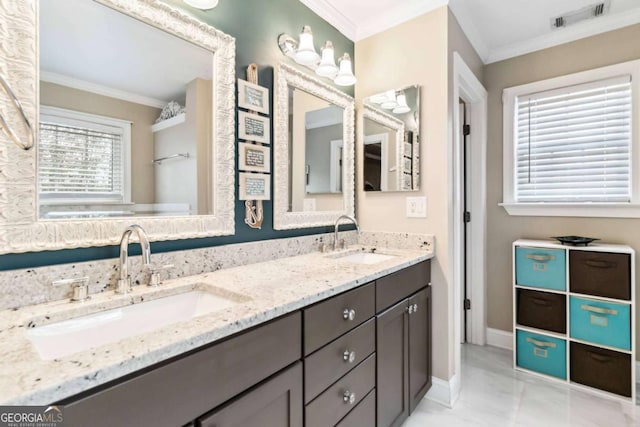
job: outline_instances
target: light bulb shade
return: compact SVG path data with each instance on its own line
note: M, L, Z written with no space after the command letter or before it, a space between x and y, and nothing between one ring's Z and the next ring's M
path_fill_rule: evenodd
M397 106L393 109L393 113L396 114L403 114L408 112L412 109L407 105L406 96L404 92L401 92L397 97Z
M315 64L319 61L320 57L315 50L313 42L313 35L310 26L304 26L302 31L300 34L298 47L294 58L297 63L304 65L310 65Z
M389 110L396 108L398 105L396 97L396 94L394 90L391 90L386 92L386 100L381 104L381 108Z
M322 56L320 64L316 70L316 74L323 77L327 77L331 78L335 77L338 71L338 68L335 63L334 54L334 49L332 43L328 40L325 45L322 49Z
M349 54L345 53L339 62L339 70L334 82L337 86L350 86L356 84L356 78L353 73L352 68L352 63Z
M215 8L218 4L218 0L183 0L184 2L190 6L203 10L207 10Z
M381 94L372 95L369 99L370 102L376 104L381 104L387 100L386 93L379 93Z

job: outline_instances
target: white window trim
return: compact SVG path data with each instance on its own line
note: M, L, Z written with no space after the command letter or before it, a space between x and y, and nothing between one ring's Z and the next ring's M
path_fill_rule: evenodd
M503 201L499 205L505 208L509 215L520 216L560 216L583 217L610 217L633 218L640 217L640 60L627 62L577 73L504 89L503 97ZM514 147L515 101L518 96L615 77L624 75L631 75L632 99L631 168L630 176L631 184L631 201L626 203L516 203L515 198L515 152Z
M124 197L122 201L109 201L102 199L83 198L63 199L59 198L53 199L40 199L38 193L39 204L46 205L76 205L99 204L103 205L112 204L131 204L131 130L132 122L125 120L87 113L62 108L47 106L40 106L40 119L43 121L76 126L86 126L87 123L100 126L114 127L122 129L123 134L122 138L122 149L124 165L123 172Z

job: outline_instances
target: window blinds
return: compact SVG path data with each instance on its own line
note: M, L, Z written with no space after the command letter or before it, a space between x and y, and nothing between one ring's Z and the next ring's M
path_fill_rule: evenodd
M73 199L97 199L122 200L124 192L123 173L123 134L116 129L112 132L41 121L39 143L39 183L41 197Z
M516 202L630 202L631 192L630 177L631 157L631 110L632 104L630 76L615 78L518 97L516 103L515 136L516 145L515 192Z

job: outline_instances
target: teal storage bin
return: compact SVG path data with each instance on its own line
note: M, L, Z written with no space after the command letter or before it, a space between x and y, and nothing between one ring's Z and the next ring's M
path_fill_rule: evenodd
M607 302L572 296L570 300L570 337L585 341L626 350L631 350L631 314L630 305Z
M516 284L525 286L564 291L566 288L566 255L565 250L522 247L516 247Z
M543 335L530 333L530 332L518 329L516 332L516 365L520 367L544 374L562 379L567 379L567 362L566 358L567 350L567 345L565 340Z

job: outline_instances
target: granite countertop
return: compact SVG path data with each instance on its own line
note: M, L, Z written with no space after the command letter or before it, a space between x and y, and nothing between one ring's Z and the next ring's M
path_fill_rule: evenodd
M433 257L433 251L384 248L378 251L395 256L388 260L369 265L352 263L326 254L314 253L220 270L214 272L166 281L158 288L137 285L129 295L117 295L110 291L94 295L86 302L59 301L0 312L0 404L49 404L97 386L249 328L409 266ZM53 360L42 360L28 338L27 329L86 314L183 292L187 289L208 287L239 302L231 307L157 330ZM363 246L351 246L348 251L361 250Z

